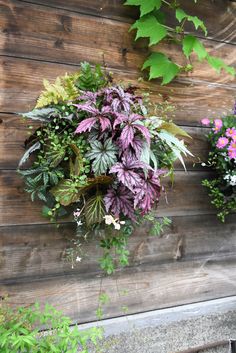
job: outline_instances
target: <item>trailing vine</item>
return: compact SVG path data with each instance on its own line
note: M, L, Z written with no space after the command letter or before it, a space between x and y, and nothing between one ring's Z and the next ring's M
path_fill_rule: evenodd
M165 53L154 50L145 61L142 66L142 70L149 69L149 79L162 78L162 85L167 84L173 80L177 76L181 73L193 71L193 66L191 60L191 54L195 54L199 62L205 61L219 73L222 69L231 75L235 76L235 70L233 67L226 65L224 61L219 58L208 53L202 41L193 34L187 34L185 30L186 23L190 22L196 30L200 29L205 37L207 36L207 29L203 21L196 16L189 15L181 8L179 2L175 0L171 1L165 0L126 0L125 5L139 6L140 12L140 16L131 26L130 30L136 30L136 41L140 38L148 38L150 48L164 42L173 43L182 48L182 51L188 62L184 67L170 59ZM177 26L170 27L166 25L166 10L170 10L173 12L178 24ZM197 0L193 1L197 4Z

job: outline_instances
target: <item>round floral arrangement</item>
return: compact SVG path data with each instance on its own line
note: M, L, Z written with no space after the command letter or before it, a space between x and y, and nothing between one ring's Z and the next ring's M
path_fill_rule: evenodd
M170 222L168 218L158 219L156 209L163 189L162 178L168 175L173 176L173 163L178 157L184 166L182 155L190 154L183 141L178 139L176 135L188 136L186 132L164 117L171 108L168 104L156 105L152 103L146 94L137 93L136 87L113 83L112 76L98 66L93 68L87 63L81 63L81 70L77 73L60 77L52 84L44 80L45 89L41 94L33 111L23 114L24 119L30 119L38 124L25 143L26 151L19 164L19 172L23 176L26 186L25 190L31 194L32 201L37 198L44 203L42 213L54 222L61 217L72 215L77 227L77 237L72 248L66 250L67 257L74 263L81 260L81 238L88 239L90 235L98 237L105 254L101 259L101 267L111 274L117 262L123 266L128 264L128 252L126 248L128 237L132 234L134 226L144 221L152 222L151 234L159 234ZM35 154L26 165L23 170L22 165L28 160L31 154Z
M203 164L213 168L215 171L217 176L211 180L203 180L203 185L209 189L209 195L212 199L212 203L218 210L218 217L223 223L225 220L225 216L232 212L236 212L236 104L233 111L233 114L227 116L220 119L216 119L212 121L209 119L203 119L201 123L205 126L211 126L211 129L207 137L210 144L210 149L207 164L203 163Z

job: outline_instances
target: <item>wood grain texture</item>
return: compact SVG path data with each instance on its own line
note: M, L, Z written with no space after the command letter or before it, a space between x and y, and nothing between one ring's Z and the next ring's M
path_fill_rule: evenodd
M0 46L2 49L0 53L12 56L57 62L76 65L80 62L86 60L95 63L102 63L104 59L108 67L122 70L139 72L145 59L150 53L145 40L141 40L134 44L134 33L129 32L129 25L125 23L106 19L65 12L66 11L40 6L35 6L15 0L3 1L0 13L0 26L4 29L0 34ZM220 75L216 73L214 69L203 63L197 63L194 66L194 72L187 74L188 79L194 80L215 81L219 83L233 82L233 78L224 73ZM228 65L235 65L236 50L236 46L228 44L204 40L204 43L209 53L223 59ZM186 59L183 55L181 49L175 45L167 44L160 44L157 50L164 50L170 57L181 65L186 65ZM96 37L94 34L94 28L96 28ZM185 73L181 76L186 77Z
M122 306L128 306L128 313L133 313L232 295L236 294L235 286L236 274L236 231L235 214L228 218L224 226L217 219L206 190L201 185L202 178L214 176L199 169L188 173L177 171L174 189L167 180L168 205L163 195L158 212L159 216L170 216L174 220L171 227L162 238L148 237L148 226L137 229L130 241L130 266L107 278L99 269L98 260L101 252L95 239L85 245L87 256L73 271L70 265L61 260L65 248L70 245L69 241L74 235L74 227L67 218L59 229L40 216L41 202L32 203L28 194L24 193L22 181L14 169L23 150L23 141L26 136L25 126L14 113L28 111L32 109L41 90L43 77L52 81L59 75L77 71L81 60L103 63L104 58L108 67L112 69L116 83L122 81L139 87L140 91L150 90L150 97L157 102L167 99L176 106L175 122L185 126L194 139L188 142L189 147L196 156L206 158L207 145L204 135L205 130L198 127L202 117L216 118L231 111L235 95L235 81L225 74L218 76L206 64L197 64L193 73L180 77L166 87L159 86L159 81L138 80L141 74L139 68L148 53L145 40L133 43L134 33L127 32L131 22L136 15L135 9L124 7L122 0L25 0L0 0L0 76L0 149L1 153L0 170L0 297L8 294L10 305L28 305L36 301L55 305L76 322L94 321L100 293L104 291L110 296L111 302L105 309L105 317L123 316ZM235 27L235 4L227 0L198 0L194 13L205 20L209 30L208 38L204 43L211 54L222 57L227 63L235 65L236 52ZM182 54L173 46L164 44L161 48L182 65ZM182 0L183 6L189 13L193 14L193 2ZM187 168L192 169L190 159Z
M204 178L213 176L208 172L190 172L186 173L180 171L175 173L175 181L173 189L169 180L165 179L167 198L168 203L167 203L163 194L158 211L159 216L180 216L184 215L209 214L215 213L214 209L210 204L206 189L201 184L201 180ZM47 219L41 216L41 202L31 202L30 195L25 192L23 182L13 169L8 171L0 171L0 224L3 225L31 224L39 224L48 223Z
M129 314L139 312L228 296L235 295L236 265L236 232L234 219L229 220L228 226L224 227L208 217L185 217L180 220L173 220L176 226L175 231L171 232L161 239L155 239L145 238L139 259L134 266L118 271L115 275L108 277L84 269L67 272L63 272L59 264L57 271L62 271L62 275L54 273L49 274L50 269L45 267L39 259L45 260L45 250L42 250L42 244L28 255L28 260L23 260L20 266L26 261L28 266L27 276L35 270L43 274L41 278L34 276L24 278L1 280L0 291L1 296L8 295L10 305L28 305L36 300L43 304L47 302L56 306L76 322L86 322L96 319L95 314L98 304L99 293L106 292L110 298L110 303L104 307L105 317L111 317L123 315L122 307L127 305ZM177 261L173 258L180 241L178 237L183 237L183 244L184 254L181 260ZM15 252L13 244L12 250L16 261L20 261ZM23 250L20 246L18 237L18 251ZM44 276L43 268L47 271L48 275ZM44 236L41 240L48 243ZM11 268L17 270L13 263ZM28 234L24 235L26 241ZM26 252L30 249L26 247Z
M205 22L208 29L208 37L217 40L227 41L232 43L236 43L235 17L236 13L236 5L232 2L228 0L217 0L213 1L209 0L199 0L195 7L192 2L188 0L181 0L179 2L184 10L191 15L195 15L202 19ZM68 1L60 0L27 0L26 2L45 5L51 7L64 9L75 12L92 15L104 18L116 19L123 22L130 22L137 18L138 12L137 7L124 6L124 0L80 0L79 2L76 0L66 0ZM176 23L172 17L169 18L169 13L167 17L168 21L168 25L175 25ZM186 29L193 32L193 26L187 26Z
M160 86L154 81L138 81L139 75L133 72L118 71L114 69L114 81L119 83L120 81L140 87L140 91L150 91L150 98L157 102L169 99L170 103L176 106L176 111L174 120L180 124L187 125L200 125L201 118L205 117L216 118L231 111L234 101L235 89L234 85L228 85L216 83L196 82L184 82L173 83L167 86ZM30 110L35 106L36 99L43 88L42 81L44 77L52 82L57 76L62 75L66 72L76 72L78 68L69 65L41 62L30 60L5 57L0 57L0 66L2 79L0 82L0 111L5 112L25 112Z
M2 157L0 161L0 169L16 169L18 165L19 161L23 154L25 150L24 146L24 142L28 135L27 123L20 118L22 117L12 114L0 114L0 118L2 122L0 125L0 150L2 154ZM185 158L186 164L188 170L193 170L202 169L200 162L194 167L194 162L199 162L199 160L205 160L207 156L208 150L208 144L205 135L207 132L207 130L203 128L187 127L183 127L190 136L192 136L192 139L186 138L186 143L189 149L195 157L188 156L190 157ZM176 169L184 170L182 165L178 160L175 165ZM37 124L33 124L36 128Z
M72 246L70 240L74 238L75 230L74 223L61 224L59 228L47 224L38 226L32 225L25 226L1 227L0 249L0 281L9 283L20 282L25 282L37 279L73 274L91 277L98 273L102 273L99 268L98 259L103 255L96 239L91 239L83 243L84 256L82 261L72 269L70 263L62 260L65 248ZM148 236L148 226L136 229L129 242L130 258L129 256L130 267L144 265L173 265L177 260L185 262L186 266L193 260L204 260L209 261L213 258L230 258L236 254L236 226L233 215L227 218L226 224L220 223L214 214L187 217L172 217L172 226L167 229L162 237Z

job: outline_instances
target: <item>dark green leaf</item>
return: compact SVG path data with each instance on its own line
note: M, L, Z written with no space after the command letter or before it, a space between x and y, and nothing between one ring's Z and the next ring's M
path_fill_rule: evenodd
M54 187L50 191L55 198L59 201L61 205L66 206L70 205L72 203L77 201L80 197L79 189L83 186L81 185L76 185L76 183L70 179L66 179L62 180Z
M90 226L96 223L100 223L104 221L105 212L105 208L103 199L103 195L99 194L90 198L86 203L84 212L85 212L86 225Z

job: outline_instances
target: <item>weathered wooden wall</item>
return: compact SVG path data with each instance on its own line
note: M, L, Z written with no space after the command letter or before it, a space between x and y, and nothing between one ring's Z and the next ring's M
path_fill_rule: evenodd
M57 75L77 70L81 60L102 63L104 58L107 66L114 71L116 79L137 84L137 79L140 75L139 67L147 54L144 41L133 43L134 34L127 32L136 11L124 7L121 0L0 0L0 58L1 62L0 97L0 210L1 214L0 241L0 296L8 295L11 304L28 304L36 301L49 302L60 308L76 321L84 322L94 319L99 293L104 290L110 295L111 301L106 310L106 317L122 315L122 306L128 306L128 312L132 313L227 296L236 295L236 229L235 214L230 217L224 226L217 221L214 208L210 206L206 191L201 185L201 179L211 174L203 170L199 164L193 168L191 159L187 161L189 173L185 173L179 164L176 165L176 181L173 189L168 185L168 205L162 200L158 214L172 217L173 223L171 229L160 239L148 237L145 229L138 229L130 244L131 257L129 268L117 272L114 276L106 277L99 270L97 262L100 250L95 243L86 244L88 256L75 270L61 260L63 250L68 244L68 238L73 237L73 225L67 220L58 230L40 215L40 204L36 202L32 204L28 195L24 193L21 180L16 174L17 161L23 152L23 141L26 136L26 129L15 112L27 111L33 107L37 96L42 88L42 78L53 80ZM197 64L193 73L180 77L166 87L161 87L158 82L140 82L139 87L151 89L153 99L160 99L159 92L177 106L175 121L179 124L185 126L194 138L188 143L194 154L203 158L207 152L207 145L204 135L206 130L200 127L199 120L203 117L217 117L231 109L235 96L235 82L225 74L218 75L205 64ZM188 0L182 0L183 6L205 20L209 30L205 44L210 52L223 58L228 63L234 66L236 57L236 4L228 0L199 0L197 6ZM172 57L182 57L175 47L168 45L166 49Z

